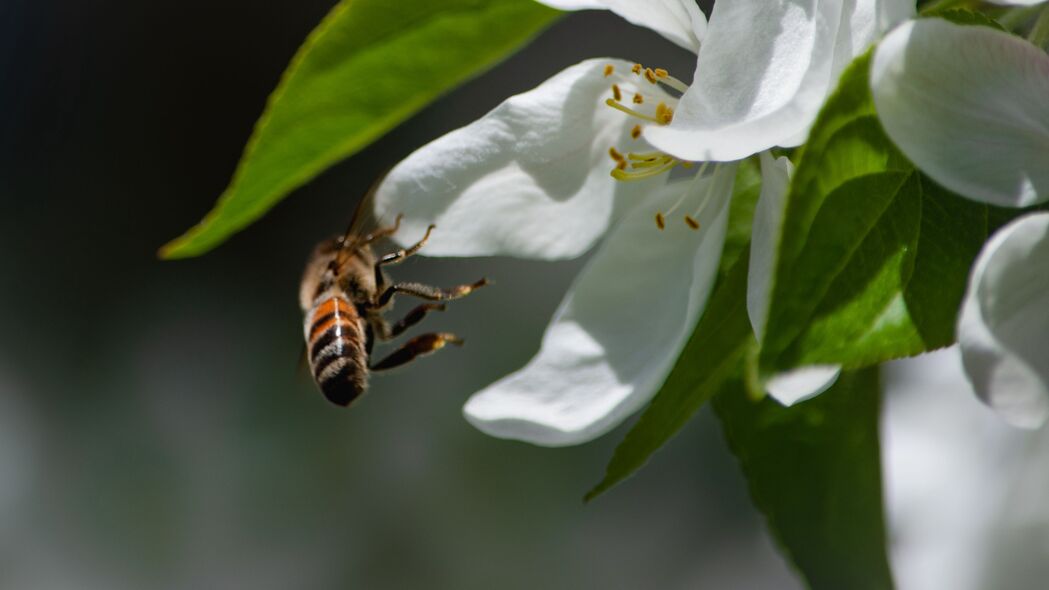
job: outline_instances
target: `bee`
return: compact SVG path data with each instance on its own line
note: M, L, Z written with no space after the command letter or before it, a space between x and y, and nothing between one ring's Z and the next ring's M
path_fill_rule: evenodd
M307 262L300 288L300 304L304 314L304 333L307 360L316 384L328 400L340 406L347 406L366 391L370 372L389 370L441 349L448 344L462 346L463 340L454 334L443 332L426 333L411 339L377 362L370 362L375 341L391 341L422 320L429 312L445 310L444 301L460 298L489 283L484 278L474 283L443 289L418 283L394 283L383 269L402 262L423 248L436 226L430 225L421 239L412 246L376 257L371 244L397 233L402 218L399 214L393 224L364 234L356 229L363 205L369 199L365 196L354 215L348 230L340 237L333 237L318 244ZM417 306L395 323L389 325L383 314L398 293L430 301Z

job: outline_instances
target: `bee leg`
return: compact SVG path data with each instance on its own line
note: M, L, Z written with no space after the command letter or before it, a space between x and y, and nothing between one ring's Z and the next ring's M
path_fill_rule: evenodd
M411 327L418 323L431 311L445 311L446 307L444 304L426 303L418 306L413 309L403 318L392 326L390 333L391 337L397 337Z
M460 346L464 343L462 339L451 333L427 333L411 339L402 346L378 362L368 367L373 371L379 371L391 369L408 363L418 357L433 353L442 348L449 343Z
M393 253L387 254L381 257L374 265L375 281L376 285L381 289L385 286L386 280L381 268L386 265L397 264L418 252L425 244L428 240L435 226L429 225L423 237L415 244L408 248L399 250Z
M487 279L483 278L475 283L457 286L449 289L443 289L418 283L400 283L389 286L377 297L373 307L381 308L388 304L398 292L433 301L441 301L461 298L480 288L490 283Z

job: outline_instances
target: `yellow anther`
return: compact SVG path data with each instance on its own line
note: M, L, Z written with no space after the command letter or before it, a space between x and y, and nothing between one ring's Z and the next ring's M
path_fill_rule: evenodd
M653 84L657 83L657 78L654 71L650 68L644 68L644 76L649 82Z
M604 68L604 76L607 77L613 74L614 72L614 66L611 64L607 64Z
M639 93L635 93L632 100L634 104L643 104L644 100L643 96Z
M661 231L665 229L665 218L661 212L657 212L655 216L655 221L658 228Z
M636 169L645 168L649 168L663 165L669 161L675 160L669 156L663 156L658 158L639 160L632 158L631 167Z
M609 155L614 161L619 162L625 162L626 159L614 146L609 148Z
M617 160L615 168L619 170L624 170L627 168L627 164L626 160Z
M656 68L654 71L655 76L660 79L668 78L669 72L662 68ZM609 68L612 66L608 66Z
M633 127L631 131L631 137L636 140L637 139L641 136L642 130L641 126L638 124Z
M671 123L673 116L673 109L662 102L657 105L656 110L655 117L658 123L665 125Z
M639 63L635 63L632 68L631 71L635 74L641 74L643 66Z
M622 94L620 89L617 84L613 84L611 88L612 88L614 100L619 103L622 99Z
M700 227L700 223L690 216L685 214L684 219L687 225L693 230L698 230Z

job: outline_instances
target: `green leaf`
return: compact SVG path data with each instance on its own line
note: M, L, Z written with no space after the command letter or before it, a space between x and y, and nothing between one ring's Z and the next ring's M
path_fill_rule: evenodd
M765 375L808 364L838 364L854 369L944 346L954 341L955 317L966 286L969 267L988 236L988 207L950 193L919 173L885 136L876 117L868 83L870 52L851 65L815 123L792 180L773 283L766 333L760 355L760 370Z
M617 448L602 481L586 494L584 500L589 501L628 477L647 462L648 458L674 435L704 403L722 388L727 381L739 375L746 354L755 344L746 309L746 285L749 249L744 247L733 267L717 286L698 325L664 384L645 411Z
M815 398L786 409L767 397L755 402L734 389L719 394L712 402L729 445L744 470L755 505L765 514L771 532L812 589L886 590L894 585L886 553L878 438L879 396L877 368L851 373L843 373L833 388Z
M529 0L397 0L343 0L334 8L307 39L289 65L250 138L232 180L210 213L196 226L161 249L162 258L183 258L205 253L264 214L290 192L335 163L359 151L449 89L498 61L548 24L559 13Z

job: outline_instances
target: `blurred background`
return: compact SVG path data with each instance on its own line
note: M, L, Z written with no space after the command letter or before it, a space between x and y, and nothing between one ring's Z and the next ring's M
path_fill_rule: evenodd
M348 588L775 588L801 587L768 538L715 421L705 411L633 478L588 506L580 498L597 480L627 426L580 448L546 449L485 437L462 420L460 408L469 394L522 364L536 351L543 328L581 261L552 264L508 260L412 260L394 270L398 278L451 285L488 275L498 283L426 320L427 328L456 331L469 342L372 381L372 392L348 411L327 404L299 365L302 318L295 299L303 263L314 242L343 229L358 199L378 174L428 140L474 119L512 93L526 90L570 63L598 55L619 56L665 67L687 79L693 58L655 35L600 12L569 15L500 67L449 94L363 152L310 183L246 231L199 260L159 262L155 249L199 220L225 186L258 115L291 55L334 0L163 3L99 0L94 2L7 0L0 4L0 490L0 589ZM980 588L981 573L956 568L995 547L986 533L1013 497L1015 473L1029 473L1021 450L1041 443L1002 427L966 390L951 352L924 365L912 362L893 370L887 383L907 396L890 398L887 458L896 565L902 588ZM1031 546L1030 515L1020 513L1015 546ZM1036 497L1049 478L1043 470L1025 490ZM943 407L958 407L962 418L943 413ZM957 584L941 585L948 570ZM964 403L943 406L943 395Z

